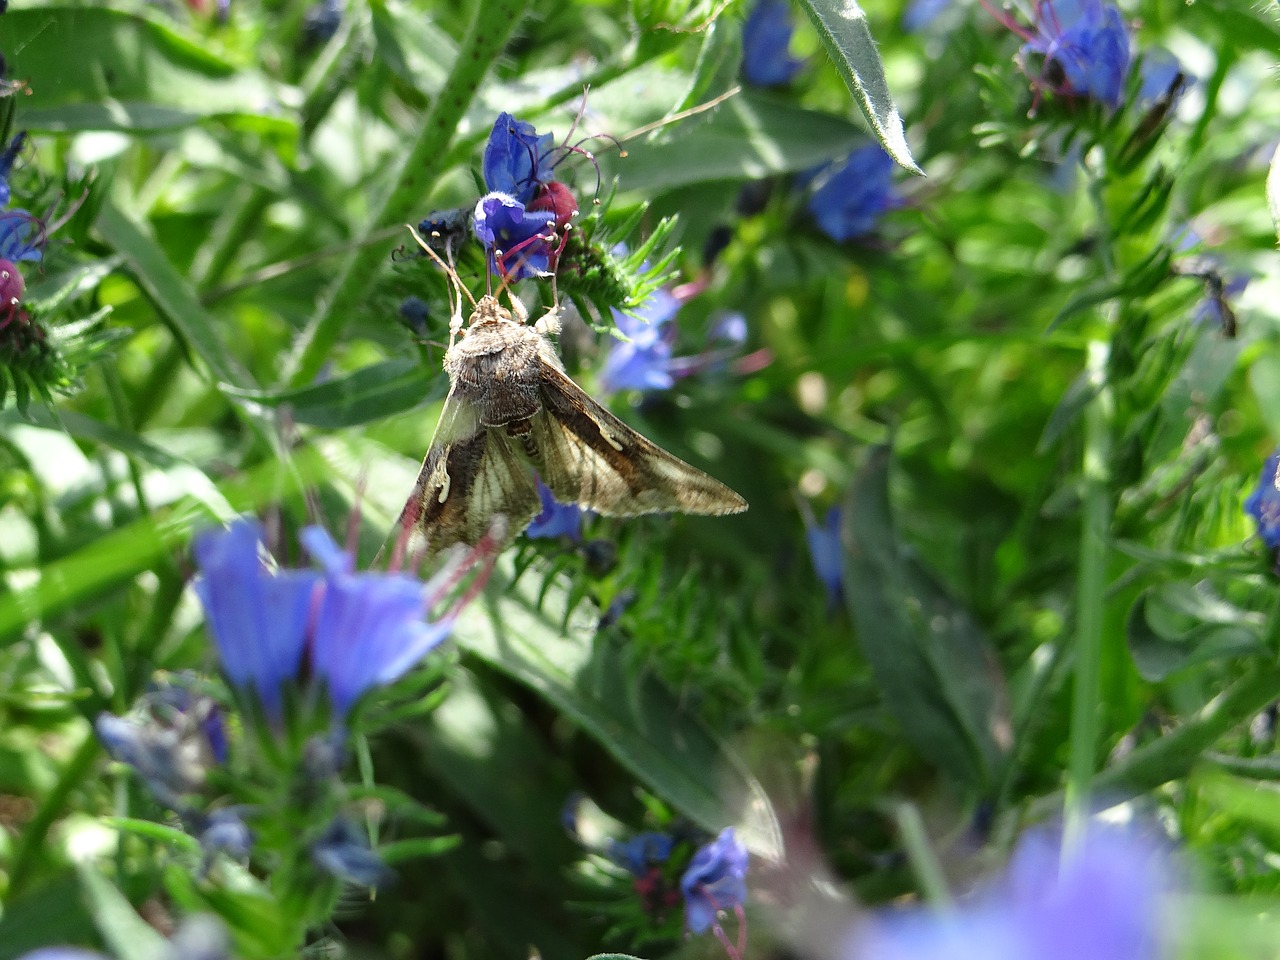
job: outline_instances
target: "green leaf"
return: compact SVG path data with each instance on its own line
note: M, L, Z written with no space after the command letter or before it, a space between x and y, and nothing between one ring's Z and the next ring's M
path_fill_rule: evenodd
M1240 609L1213 595L1202 584L1172 583L1145 590L1134 603L1125 626L1131 655L1140 674L1148 681L1159 681L1186 667L1216 659L1262 653L1265 648L1259 636L1265 620L1260 614Z
M109 881L89 865L80 864L77 869L87 906L101 934L118 960L168 960L170 950L167 941L137 914L125 896Z
M744 92L725 101L713 110L686 121L668 135L629 153L627 159L614 162L621 190L649 193L706 181L732 179L757 179L775 174L800 171L845 154L865 136L858 126L826 113L798 108L792 103L764 94Z
M122 256L128 270L177 337L201 358L215 379L242 387L248 384L249 376L226 349L217 331L220 322L201 305L195 293L152 238L145 233L141 225L108 201L103 204L96 225L102 239Z
M1273 153L1266 183L1268 206L1277 235L1278 240L1280 240L1280 145Z
M1000 690L1003 682L991 645L978 624L944 589L898 538L888 496L889 451L881 447L871 453L859 472L843 510L844 594L863 650L884 697L885 705L901 725L908 740L930 761L960 781L979 789L994 782L1005 755L996 732L1003 727Z
M99 5L56 4L9 11L0 21L0 47L7 55L9 75L23 78L32 93L22 104L22 127L34 131L121 130L134 132L176 128L218 115L274 113L282 92L258 72L229 62L212 51L208 40L182 35L173 26L139 13L129 13Z
M683 708L669 690L649 674L637 678L627 669L622 651L605 637L595 635L594 611L566 609L569 586L556 578L541 592L532 571L513 583L509 561L503 560L483 594L463 615L454 633L463 648L538 693L581 726L650 789L707 830L717 831L730 824L738 825L742 841L757 853L775 857L782 851L777 825L766 795L741 762L695 715Z
M132 818L114 817L105 817L102 821L106 826L165 845L175 847L189 854L200 855L200 844L198 840L182 830L162 824Z
M267 407L288 406L294 422L330 429L360 425L436 401L445 396L448 380L438 369L432 372L419 362L402 358L381 362L319 384L283 391L258 391L230 388L224 389L224 393Z
M817 31L827 51L884 149L903 167L915 173L923 173L914 161L906 140L901 118L891 96L875 42L866 23L866 17L856 0L799 0Z

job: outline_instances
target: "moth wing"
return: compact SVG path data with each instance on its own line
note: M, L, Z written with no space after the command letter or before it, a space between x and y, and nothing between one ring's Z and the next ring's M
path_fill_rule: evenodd
M399 527L408 534L408 550L424 549L430 556L458 543L474 545L486 534L495 513L507 517L510 537L524 528L542 507L529 467L515 455L506 436L481 425L475 407L450 391L412 494L400 516Z
M606 515L627 516L663 512L716 515L746 511L747 502L727 486L657 446L600 405L558 367L542 357L540 367L543 410L532 419L532 432L541 478L558 500L587 508Z

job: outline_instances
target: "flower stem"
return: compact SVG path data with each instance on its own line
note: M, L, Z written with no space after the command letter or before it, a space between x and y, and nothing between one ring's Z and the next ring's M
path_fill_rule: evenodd
M903 802L895 810L895 816L907 857L922 893L930 904L939 908L950 908L953 904L953 900L942 868L930 843L918 808L910 802Z
M425 201L447 155L447 149L480 84L524 14L527 0L482 0L475 4L475 13L448 80L433 103L417 137L407 151L393 189L378 204L365 229L366 234L392 224L414 219L415 210ZM340 267L335 282L323 296L313 320L298 339L290 363L289 381L296 386L310 382L328 357L386 254L383 248L356 246Z

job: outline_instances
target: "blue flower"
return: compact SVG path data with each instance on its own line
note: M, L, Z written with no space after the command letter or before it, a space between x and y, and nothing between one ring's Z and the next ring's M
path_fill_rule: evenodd
M674 383L672 355L676 330L672 321L680 303L668 290L658 289L648 296L632 315L613 308L612 313L619 331L628 337L628 341L615 340L611 343L600 378L601 387L608 393L626 389L643 390L669 389Z
M46 237L44 225L39 219L25 210L16 208L0 212L0 260L6 260L15 264L22 261L39 262L42 258Z
M610 839L605 851L608 858L637 877L641 877L647 874L651 867L664 863L669 859L674 846L674 840L669 834L653 831L639 833L625 842Z
M788 51L793 32L789 4L784 0L757 0L748 17L743 29L743 48L742 75L747 83L760 87L785 86L804 65L804 61L791 57Z
M953 0L910 0L902 16L902 23L903 29L909 32L916 32L927 28L951 4Z
M386 884L391 878L391 872L378 855L371 850L365 833L351 820L340 816L333 820L322 835L310 848L310 854L314 863L327 873L338 879L372 889Z
M14 165L27 141L27 133L23 131L15 135L8 146L0 155L0 206L7 206L11 198L10 178Z
M1179 74L1185 76L1181 63L1173 53L1160 47L1153 47L1146 50L1141 58L1140 69L1141 84L1138 95L1139 101L1154 101L1168 94Z
M504 112L497 117L484 151L482 166L484 181L489 191L506 194L525 206L531 203L538 186L554 178L553 139L551 133L539 136L531 123L516 120L512 115Z
M856 149L845 159L834 163L819 171L812 179L813 189L806 206L821 230L834 240L842 242L872 233L881 215L901 204L893 185L894 160L878 145L873 143Z
M827 592L829 605L834 607L842 595L843 559L840 531L842 515L839 506L833 506L828 511L823 524L818 525L810 519L806 519L806 539L815 571Z
M1258 536L1272 550L1280 548L1280 448L1265 460L1257 488L1245 500L1244 512L1253 517L1256 522Z
M482 197L476 205L473 217L474 231L486 247L491 268L496 268L501 275L515 280L548 275L553 249L555 211L528 211L523 203L508 194L496 192Z
M343 16L343 0L320 0L306 11L302 25L302 35L304 46L318 46L328 41L338 32Z
M686 907L686 928L695 933L701 933L717 924L717 912L736 909L744 904L747 896L745 880L749 857L745 846L737 840L733 828L729 826L716 839L700 848L693 857L681 880L681 887Z
M113 759L133 767L158 802L172 809L180 808L182 795L192 792L204 782L205 774L199 750L185 740L178 729L134 722L104 712L95 719L94 728L99 740Z
M1155 960L1160 954L1160 900L1168 887L1170 863L1161 850L1126 831L1097 827L1087 834L1077 851L1061 855L1059 838L1049 830L1032 833L1022 840L1004 877L992 887L956 910L940 914L917 910L882 917L871 925L846 956L853 960L1093 960Z
M254 835L243 819L243 808L230 807L216 810L205 819L199 831L199 842L203 853L199 876L207 875L218 853L223 853L235 860L243 861L248 857L253 843Z
M49 946L30 951L20 956L17 960L111 960L103 954L81 948L66 946Z
M418 336L425 336L427 332L427 324L430 312L428 303L417 296L409 295L403 299L398 309L398 314L407 327Z
M581 540L581 526L583 510L576 504L564 504L557 501L549 488L538 477L537 488L542 505L542 509L525 531L526 536L533 538L557 539L565 536L576 542Z
M425 620L431 587L407 575L387 573L352 573L353 561L321 527L307 527L299 537L311 556L323 566L325 574L310 645L310 664L313 675L324 682L336 717L343 719L358 699L370 688L396 681L448 636L454 622L451 617L432 622Z
M1114 108L1120 104L1130 59L1128 30L1119 9L1103 0L1041 0L1037 5L1034 26L1036 32L1028 38L1022 50L1039 53L1062 68L1068 93L1088 97Z
M268 570L263 558L262 528L255 522L241 519L224 529L204 533L196 539L194 553L202 575L194 587L202 603L228 680L241 691L254 691L269 717L278 718L283 686L297 677L307 638L313 599L321 580L319 573L307 570Z

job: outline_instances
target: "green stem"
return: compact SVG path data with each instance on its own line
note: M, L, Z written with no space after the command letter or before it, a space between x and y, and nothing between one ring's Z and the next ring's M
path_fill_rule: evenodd
M1133 751L1124 760L1093 778L1092 789L1111 803L1120 803L1132 799L1188 774L1206 750L1228 731L1247 720L1276 699L1280 684L1280 667L1273 663L1255 664L1249 671L1172 732ZM1062 801L1061 794L1054 794L1037 800L1028 810L1031 820L1054 816Z
M387 226L412 219L418 206L424 201L447 156L447 149L480 84L524 14L526 0L478 0L466 38L460 45L453 71L431 107L416 140L408 150L393 189L386 195L366 226L365 235ZM315 318L299 338L290 361L290 384L301 385L312 381L341 335L345 322L353 314L386 255L382 249L357 245L339 269L336 279L319 304Z
M1096 768L1096 752L1099 739L1099 707L1108 546L1107 539L1112 510L1110 475L1112 399L1106 381L1109 344L1100 338L1090 343L1086 369L1088 379L1096 394L1085 412L1085 445L1083 461L1083 501L1078 584L1075 613L1076 636L1067 786L1066 790L1067 840L1077 835L1089 813L1091 792L1090 783Z
M954 903L942 868L930 843L918 809L913 803L905 802L896 806L895 815L905 851L922 893L930 904L938 908L951 908Z

